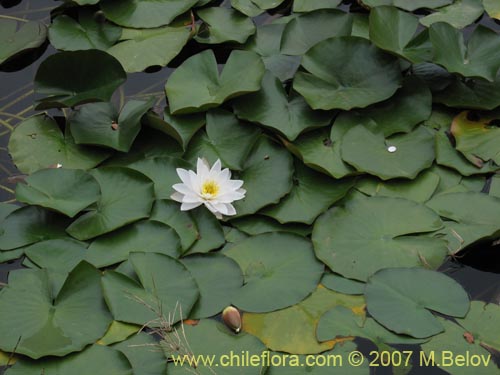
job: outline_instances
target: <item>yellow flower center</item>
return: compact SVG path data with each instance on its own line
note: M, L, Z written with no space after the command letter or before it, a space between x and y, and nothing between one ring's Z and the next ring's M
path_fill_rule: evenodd
M219 186L215 181L211 180L208 180L203 183L201 190L202 195L205 197L212 197L217 195L219 191L220 187Z

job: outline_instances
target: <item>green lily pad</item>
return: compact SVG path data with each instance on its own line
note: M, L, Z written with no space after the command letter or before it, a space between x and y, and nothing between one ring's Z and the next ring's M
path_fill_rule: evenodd
M66 237L65 230L68 223L68 219L51 211L35 206L27 206L18 209L9 214L0 224L0 250L10 250L29 245L34 243L51 239Z
M312 229L311 226L299 223L293 223L281 224L277 221L269 217L258 215L252 215L232 220L231 219L231 224L247 235L254 236L259 234L277 232L286 232L296 234L305 237L311 234Z
M152 96L149 100L145 101L132 100L127 102L122 109L119 114L112 103L91 103L81 106L74 112L69 121L70 128L76 144L84 144L91 145L106 146L122 152L128 152L140 130L141 126L141 119L146 112L150 109L155 100Z
M61 168L40 170L36 172L25 179L26 184L18 184L16 190L16 199L21 202L33 205L37 205L60 212L72 218L81 211L99 199L100 195L100 189L96 180L89 174L81 170L62 169Z
M105 168L95 169L91 171L92 176L96 179L100 186L101 190L101 197L97 203L97 206L78 218L66 229L69 234L75 238L81 240L89 239L112 231L125 225L149 216L154 199L153 184L147 177L140 173L127 168L113 167L107 167Z
M122 30L120 42L107 50L108 53L116 58L121 64L126 72L131 73L136 72L140 72L151 66L159 66L164 67L173 59L177 56L189 40L191 35L189 28L183 27L163 27L152 29L136 29L126 28Z
M220 223L211 212L204 208L200 207L192 211L193 212L192 217L198 232L195 242L184 255L187 255L199 253L206 253L221 247L225 241L222 227ZM178 203L177 205L178 209L180 210Z
M113 348L123 353L131 363L134 374L147 375L167 375L167 366L166 359L159 346L159 342L155 339L153 335L143 332L142 332L118 344L113 346Z
M348 179L342 180L335 180L320 173L316 172L300 163L295 163L294 185L290 193L281 200L277 205L269 206L262 211L262 214L269 216L277 220L281 223L294 222L300 222L311 225L318 216L325 211L334 203L344 197L353 185L353 181Z
M425 357L421 360L431 366L440 366L446 369L450 374L457 375L488 375L498 373L498 366L493 362L491 353L481 346L479 342L473 342L469 343L464 337L467 332L461 327L449 320L439 318L439 321L446 331L435 336L421 347ZM474 359L475 366L464 366L466 357L470 359Z
M372 7L376 7L384 5L392 5L404 10L408 11L412 11L424 8L429 9L433 9L442 7L450 4L455 0L361 0L361 2L367 6Z
M382 52L364 38L347 36L329 38L318 43L303 56L302 65L308 72L298 72L295 77L293 86L296 91L303 95L308 104L314 109L342 109L347 110L357 107L364 107L390 98L400 86L401 74L397 60L393 57ZM355 55L356 59L351 58Z
M176 258L180 256L180 243L179 238L174 230L163 223L148 220L134 223L130 225L100 237L92 242L87 251L86 260L97 267L100 268L118 263L127 260L130 253L134 252L155 253L161 253Z
M341 0L294 0L293 5L293 12L309 12L314 10L323 9L333 9L337 7L341 2Z
M495 53L500 47L500 40L498 40L496 32L481 25L477 27L471 35L465 45L463 33L446 23L436 23L429 28L430 38L434 48L434 55L433 62L443 66L450 72L457 73L465 77L481 77L493 83L500 67L500 59Z
M490 195L495 197L500 198L500 175L496 175L492 176L490 185L489 194Z
M429 201L427 205L441 216L450 220L445 222L445 228L438 232L445 235L446 239L455 253L469 245L484 238L493 238L500 233L500 219L498 213L500 209L500 199L483 193L469 192L459 192L455 193L439 194Z
M456 319L456 322L470 333L472 334L474 341L478 341L482 347L490 350L492 349L498 351L500 350L500 335L498 334L499 328L497 323L500 316L500 307L494 303L486 304L481 301L471 301L470 309L467 315L463 318Z
M318 218L315 223L312 238L316 256L328 266L331 270L348 278L366 281L371 274L383 268L392 267L400 267L423 266L437 268L442 262L447 254L446 242L440 239L421 236L417 234L438 230L443 227L443 223L434 211L418 203L399 198L375 197L358 197L346 201L344 207L334 207Z
M20 23L20 28L18 21L12 19L2 18L0 21L0 64L21 53L27 50L39 47L45 42L47 35L47 29L45 25L39 22L29 21Z
M141 326L115 321L113 321L109 327L105 335L101 339L96 342L96 344L101 345L109 346L115 343L124 341L125 340L132 335L138 332L141 328Z
M234 101L233 106L236 114L239 118L253 122L259 123L284 135L292 141L306 130L322 127L327 125L331 122L333 115L331 112L315 111L311 109L301 96L292 94L288 96L280 80L268 71L263 78L261 90L256 93L247 95Z
M483 5L485 9L489 16L496 19L500 19L500 4L495 0L483 0Z
M483 167L485 162L492 161L497 165L500 165L500 149L498 146L498 141L500 138L500 129L495 124L499 116L496 112L489 115L480 115L475 119L474 114L466 111L461 113L454 118L450 130L456 142L456 149L462 153L468 160L479 168Z
M216 361L223 360L224 356L233 351L237 356L241 353L248 353L248 356L261 356L266 349L264 345L255 337L249 334L243 333L235 334L229 331L229 329L217 321L206 319L200 321L197 325L191 326L184 326L183 331L185 338L181 342L180 347L176 347L175 342L179 342L176 338L176 333L170 333L162 344L166 355L171 359L168 365L168 374L184 374L195 369L198 374L205 375L213 374L214 370L211 366L200 363L196 366L191 367L188 360L192 358L211 357L217 358ZM264 364L257 366L231 366L226 362L226 366L222 366L223 362L219 362L222 364L217 369L217 374L225 375L240 374L256 375L261 374L264 370ZM180 362L184 359L184 363Z
M87 102L96 101L109 101L113 93L126 79L126 74L121 65L116 59L105 52L98 50L85 50L83 51L73 51L61 52L50 56L40 64L34 80L35 94L43 96L36 108L41 109L70 107Z
M72 169L89 169L94 167L110 156L109 151L97 149L89 147L76 145L69 131L66 130L66 135L62 133L56 122L45 114L41 114L27 119L17 125L11 135L8 146L11 155L14 162L19 170L24 173L30 174L41 169L46 168L60 164L65 168Z
M200 27L198 33L195 37L196 41L203 44L217 44L227 42L234 42L242 44L254 33L256 29L254 24L251 19L232 9L217 7L210 7L197 11L197 15L201 18L204 23Z
M330 349L335 345L336 341L330 341L321 343L317 341L316 334L317 325L322 315L327 311L336 306L344 306L351 309L362 310L364 306L364 299L360 296L351 296L334 292L320 286L308 297L298 304L278 311L263 314L243 313L243 330L256 336L271 350L297 354L310 354L323 352Z
M343 160L356 168L359 172L367 172L384 180L395 178L406 178L413 179L423 170L431 166L434 160L434 135L424 127L419 127L410 133L402 135L398 134L386 139L382 134L375 134L361 125L357 125L346 133L342 139L341 154Z
M21 270L15 271L10 274L8 286L3 288L0 294L0 331L3 338L0 346L2 350L23 354L35 359L49 355L62 356L81 349L99 339L106 331L111 321L110 315L104 304L100 284L100 273L92 266L82 261L76 268L71 271L58 294L54 296L49 283L49 276L47 270ZM80 327L76 331L75 326Z
M286 24L281 40L281 53L288 55L302 55L319 42L331 37L340 36L347 36L351 34L352 26L352 15L338 10L317 10L296 17Z
M218 253L213 253L190 256L182 259L182 262L193 276L200 290L200 297L189 316L192 319L199 319L213 316L221 312L225 307L230 305L232 301L239 291L243 284L243 277L241 269L234 260Z
M167 81L165 88L172 114L179 114L199 112L218 106L228 99L259 90L261 80L264 74L264 64L256 53L248 51L233 51L227 61L221 74L219 75L215 56L212 50L207 50L185 60L180 67L175 70Z
M66 273L71 271L80 261L84 260L87 249L87 244L70 238L63 238L59 239L54 239L38 242L25 248L25 255L38 267L47 269L51 272L57 272Z
M26 359L21 360L13 367L6 371L5 375L38 375L42 374L49 375L62 375L66 374L79 375L86 375L90 373L97 375L111 374L116 375L133 375L132 367L124 354L118 351L108 347L99 345L93 345L79 353L75 353L61 358L47 358L42 360L34 361Z
M432 59L432 46L428 40L427 32L423 32L415 36L418 26L418 18L412 14L399 10L395 7L383 6L374 8L370 13L369 20L369 32L370 40L378 47L382 49L393 53L414 63L423 62Z
M437 11L420 19L421 24L428 27L433 24L439 22L445 22L459 29L463 28L471 24L483 15L484 11L483 5L481 0L456 0L453 4L437 9Z
M379 271L369 278L365 290L365 295L368 311L372 317L385 327L399 334L405 334L417 338L426 338L444 331L444 327L429 310L435 311L450 316L463 317L467 314L470 304L468 295L458 283L449 277L439 272L415 268L390 268Z
M188 212L181 211L178 203L168 200L157 200L154 205L149 219L166 224L176 232L180 239L181 247L184 252L188 250L198 238L199 235L196 223L195 222Z
M85 8L81 8L78 13L78 21L73 18L66 15L57 16L53 21L49 29L48 36L51 43L57 50L73 51L82 50L97 49L105 51L116 43L120 38L122 31L120 27L108 22L97 13Z
M260 8L250 0L230 0L232 8L233 8L250 17L255 17L263 13L265 11L264 10Z
M189 147L184 156L184 159L190 161L194 166L198 158L205 158L212 166L219 158L223 166L235 170L242 170L251 150L260 134L258 129L238 120L234 114L220 109L216 109L208 112L206 116L206 132L199 132L191 142Z
M260 8L265 10L270 9L276 8L277 7L286 0L250 0Z
M164 254L148 253L138 253L130 253L129 260L139 280L138 281L116 271L107 271L102 278L102 287L106 302L115 320L142 325L147 324L151 326L157 326L161 324L160 320L163 319L173 324L187 317L199 296L198 288L192 276L180 262Z
M197 0L100 0L100 6L106 17L110 20L119 25L132 28L153 28L169 24L178 16L187 11L199 1Z
M252 312L268 312L284 308L300 302L315 289L323 272L323 266L315 259L310 242L302 237L286 233L269 233L248 238L236 244L223 253L235 260L244 272L245 284L233 299L232 303L242 310Z
M234 202L234 206L238 216L252 214L269 204L278 203L280 199L290 192L292 187L293 165L293 158L287 151L266 137L262 136L256 143L245 163L243 167L243 171L239 174L238 178L244 181L243 189L246 189L246 195L244 199ZM267 187L273 186L272 191Z
M361 295L364 293L365 283L356 280L348 279L336 274L329 272L325 272L321 280L321 284L327 288L334 291L345 294L352 295Z

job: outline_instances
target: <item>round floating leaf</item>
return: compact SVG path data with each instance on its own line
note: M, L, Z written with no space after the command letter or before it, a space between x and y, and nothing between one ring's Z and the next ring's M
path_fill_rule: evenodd
M483 348L489 349L500 350L500 340L499 327L497 323L500 318L500 306L493 303L487 304L481 301L471 301L470 309L467 315L463 318L456 319L457 323L467 330L473 336L474 341L478 341Z
M319 9L332 9L337 7L341 2L341 0L294 0L293 5L293 12L308 12Z
M190 314L190 318L197 319L214 316L222 311L226 306L230 305L234 297L236 296L243 284L243 277L242 272L237 263L233 260L221 254L207 254L191 256L183 259L182 262L193 276L200 289L200 298Z
M292 186L293 166L292 156L284 149L266 137L261 137L257 142L252 150L243 167L243 171L239 174L238 178L244 181L243 189L246 189L246 195L244 199L234 202L234 206L238 215L241 216L254 213L265 206L277 202L291 190ZM273 186L272 191L267 187Z
M195 39L197 42L205 44L217 44L227 42L234 42L242 44L254 33L256 29L254 24L251 19L232 9L217 7L210 7L197 11L197 15L203 20L204 24L201 26Z
M15 19L2 18L0 21L0 64L6 61L12 57L24 51L41 46L45 42L47 35L47 29L45 25L41 23L32 21L22 22L20 27L18 29L18 23Z
M68 223L67 218L64 217L42 208L34 206L27 206L18 209L9 214L0 224L0 250L10 250L25 246L41 241L58 238L66 237L65 230Z
M281 224L275 220L261 215L252 215L232 220L231 224L235 226L239 230L249 235L255 235L274 232L284 232L293 233L305 237L310 236L312 228L309 226L304 224L296 223Z
M35 93L44 96L39 102L37 109L41 109L65 107L72 107L78 104L94 101L109 101L113 93L126 79L126 74L118 61L107 53L99 50L86 50L82 51L62 52L50 56L41 63L35 77Z
M445 331L442 333L433 337L421 346L422 351L425 355L422 360L426 362L431 366L437 366L438 364L444 368L451 374L456 375L488 375L498 373L498 367L491 359L492 355L478 342L468 342L464 336L468 334L464 329L451 321L442 318L438 318ZM470 366L464 366L465 358L469 358ZM472 367L472 363L477 364Z
M457 0L452 4L438 9L436 12L421 18L420 21L421 24L428 27L433 24L439 22L444 22L450 24L456 28L463 28L471 24L484 14L484 10L483 5L481 0Z
M67 228L67 232L72 236L80 240L86 240L112 231L125 225L149 216L154 198L153 185L150 179L140 173L127 168L113 167L107 167L105 168L95 169L91 171L92 176L96 179L100 186L101 190L101 197L97 203L97 206L85 214L79 217Z
M193 243L199 239L199 233L195 222L188 212L181 211L178 203L167 200L157 200L154 205L151 213L150 220L158 221L165 224L174 229L180 239L181 247L184 252L190 248Z
M236 50L232 52L220 76L218 71L216 59L212 50L207 50L191 57L184 61L180 67L175 70L168 80L165 87L170 107L171 113L176 114L199 112L218 106L228 99L248 93L258 91L260 87L260 83L265 71L264 66L259 56L253 52Z
M303 56L302 65L308 72L300 72L296 74L293 86L306 100L313 109L343 109L347 110L357 107L364 107L384 100L392 96L400 85L401 75L398 62L395 58L384 53L363 38L346 36L329 38L318 43ZM356 59L351 58L356 55Z
M332 112L313 111L307 104L301 96L294 95L288 96L280 80L268 71L263 78L261 90L254 94L250 94L238 99L233 102L235 112L238 117L252 122L256 122L275 130L284 135L292 141L301 133L306 130L325 126L329 124L333 116Z
M379 271L369 278L365 290L365 295L368 311L372 317L385 327L397 333L419 338L425 338L441 332L445 329L429 310L456 317L464 317L469 309L469 297L462 287L455 281L449 277L441 273L424 269L410 268L390 268Z
M255 337L249 334L243 333L235 334L231 332L222 324L214 320L206 319L193 326L184 326L185 340L180 348L173 348L167 342L177 342L175 333L169 334L168 341L163 343L163 347L166 355L170 358L174 357L178 360L185 360L184 365L180 365L179 362L175 364L169 361L168 370L168 374L184 374L188 371L195 370L187 363L186 353L192 353L195 358L208 357L221 358L231 352L238 353L246 353L249 357L257 356L261 357L262 353L266 350L265 346ZM264 363L260 366L250 366L246 367L234 366L221 366L217 368L217 374L226 375L230 375L238 373L244 373L250 375L262 374ZM213 367L207 366L200 363L194 368L199 374L206 375L213 374ZM191 358L191 354L187 354Z
M151 66L166 66L172 59L176 57L189 40L190 36L190 30L185 27L164 27L153 29L123 29L119 43L108 49L107 52L118 60L127 73L140 72Z
M281 53L288 55L302 55L319 42L328 38L338 36L346 36L351 34L352 26L352 16L339 10L319 10L302 15L296 17L286 24L281 41Z
M458 73L465 77L481 77L493 83L500 67L500 57L495 53L500 47L500 41L495 31L480 25L474 31L465 45L463 33L446 23L436 23L429 28L430 39L434 48L434 55L433 62L443 66L450 72Z
M23 354L35 359L48 355L63 356L69 353L82 350L85 346L98 340L106 331L111 321L110 315L104 304L100 284L100 273L92 266L82 261L77 267L70 272L59 293L55 296L49 282L49 273L45 270L19 270L10 274L8 286L3 288L0 294L0 331L2 338L0 345L1 350Z
M111 155L106 151L89 147L76 145L68 131L64 136L54 119L42 114L25 120L16 126L10 137L8 148L14 162L19 170L24 173L30 174L38 170L60 164L65 168L84 169L89 169L94 167Z
M112 347L125 355L132 365L134 374L147 375L167 375L167 366L166 359L163 353L159 348L159 342L156 341L154 336L148 333L142 332Z
M206 253L222 246L225 242L223 230L219 220L217 220L213 214L203 207L201 207L194 210L192 216L196 227L198 231L196 239L194 243L184 255L199 253ZM177 205L178 209L180 209L178 203Z
M310 242L302 237L286 233L269 233L248 238L236 244L224 253L228 256L233 258L244 272L245 284L233 299L233 304L245 311L256 312L266 312L276 310L290 306L301 301L315 289L323 272L323 266L315 259Z
M250 0L230 0L232 8L233 8L250 17L255 17L263 13L265 11L264 10L260 8Z
M329 272L325 272L321 280L321 284L327 288L331 290L350 295L360 295L364 293L365 283L355 280L348 279L336 274Z
M362 3L370 7L376 7L384 5L392 5L407 11L412 11L423 8L432 9L439 8L451 4L454 0L361 0Z
M410 133L402 135L396 135L386 139L380 134L375 134L360 124L347 132L342 139L342 150L341 148L342 159L356 168L359 172L366 172L379 177L384 180L401 177L413 179L423 170L431 166L434 160L434 136L424 127L419 127Z
M92 242L87 251L86 260L90 263L100 268L118 263L127 260L131 252L160 253L174 257L180 256L180 243L179 238L173 229L160 222L150 221L141 221L98 238Z
M42 374L51 375L61 375L65 374L80 375L87 375L90 373L97 375L103 374L124 375L133 375L132 368L129 362L123 353L108 347L99 345L93 345L79 353L75 353L61 358L51 358L35 361L24 359L20 361L13 367L7 370L6 375L38 375Z
M126 340L127 338L140 330L141 326L115 321L113 321L109 327L106 333L96 344L108 346L112 344Z
M52 272L70 272L80 261L84 260L87 249L86 243L76 241L70 238L62 238L42 241L25 248L25 255L35 264L41 268L45 268Z
M318 218L315 223L312 236L316 256L335 272L349 278L366 281L369 276L380 269L389 267L422 266L438 267L447 254L446 243L442 239L419 236L418 233L430 232L442 228L443 224L437 215L430 209L418 203L399 198L374 197L370 198L358 197L347 200L345 207L334 207Z
M106 146L122 152L128 152L140 130L141 126L141 119L146 112L150 109L156 99L152 96L149 100L143 101L131 100L126 103L118 115L117 111L112 103L91 103L82 106L75 111L69 121L71 131L76 144L85 144L102 146Z
M106 50L116 43L119 39L122 32L120 27L112 24L101 18L98 13L95 13L85 8L81 8L78 13L78 21L66 15L57 16L53 21L49 29L49 40L54 47L59 50L72 51L93 49Z
M450 130L456 142L456 149L462 153L467 159L478 167L483 167L484 162L493 161L496 165L500 165L500 148L497 146L500 139L500 128L495 125L499 116L498 112L487 115L480 115L476 117L473 113L467 112L462 112L454 118Z
M89 174L81 170L74 170L57 168L41 170L36 172L25 179L26 184L18 184L16 190L16 199L21 202L33 205L37 205L58 211L70 217L74 217L79 212L98 200L100 196L100 189L96 180Z
M328 209L331 205L345 196L352 186L353 182L349 179L341 180L334 180L320 173L314 171L300 163L295 163L294 185L290 193L286 196L276 205L265 208L261 213L276 219L281 223L294 222L300 222L308 224L312 224L316 217Z
M360 296L350 296L331 291L320 286L308 297L299 304L277 311L263 314L247 313L243 314L243 330L256 336L271 350L280 351L297 354L304 354L319 353L332 348L337 341L318 342L316 336L316 328L321 316L327 311L336 306L343 306L362 311L364 304L364 299Z
M483 5L485 9L489 16L496 19L500 19L500 4L495 0L483 0Z
M186 318L199 296L198 288L192 276L180 262L164 254L146 253L132 253L129 257L130 262L140 282L116 271L107 271L102 278L102 287L106 301L115 320L142 325L147 323L153 325L159 325L158 316L171 317L170 323L174 324L180 320Z
M101 0L100 3L101 8L107 18L117 24L122 26L134 28L152 28L169 24L178 16L187 11L199 1L197 0Z

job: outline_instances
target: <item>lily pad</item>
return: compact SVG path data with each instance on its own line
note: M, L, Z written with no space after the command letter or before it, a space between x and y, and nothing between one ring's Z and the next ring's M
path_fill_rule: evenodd
M73 51L61 52L50 56L41 63L35 77L35 93L42 96L36 108L41 109L70 107L87 102L98 101L109 101L113 93L126 79L126 74L121 65L116 59L105 52L98 50L85 50L83 51Z
M278 7L280 4L284 2L284 0L250 0L260 8L265 10L270 9L272 9Z
M230 0L232 8L233 8L250 17L255 17L263 13L264 11L263 9L259 8L256 4L251 1L253 0Z
M177 56L188 41L191 35L190 29L184 27L163 27L152 29L138 29L126 28L122 30L120 42L107 50L108 53L116 58L121 64L126 72L131 73L136 72L140 72L151 66L159 66L164 67L173 59Z
M51 272L69 273L73 269L83 260L84 260L87 249L87 244L70 238L62 238L60 239L54 239L38 242L25 248L25 255L38 267L47 269Z
M288 55L302 55L319 42L331 37L340 36L347 36L351 34L352 26L352 15L338 10L317 10L296 17L286 24L281 40L281 53Z
M468 295L458 283L449 277L439 272L415 268L390 268L379 271L369 278L366 286L365 293L368 311L372 317L385 327L399 334L405 334L417 338L426 338L444 331L444 327L429 310L438 312L445 315L463 317L467 314L470 304Z
M321 284L327 288L334 291L345 294L352 295L361 295L364 293L365 283L356 280L348 279L336 274L329 272L325 272L321 280Z
M333 340L321 343L317 341L316 334L317 325L322 315L327 311L336 306L342 306L359 311L363 311L364 305L364 299L360 296L351 296L334 292L319 286L313 293L299 304L277 311L263 314L243 313L243 330L256 336L271 350L279 351L296 354L308 354L319 353L333 348L337 341Z
M140 221L100 237L93 241L89 247L86 256L87 261L99 268L115 264L128 259L130 253L134 252L155 253L159 253L175 257L180 256L180 243L179 238L173 229L162 223L153 221Z
M0 331L3 338L0 346L1 350L23 354L35 359L49 355L62 356L81 349L99 339L106 331L111 321L110 315L104 304L100 284L100 274L94 267L82 261L76 268L71 271L62 288L57 295L53 295L49 282L48 272L44 270L19 270L11 273L9 279L9 285L3 288L0 294ZM75 331L75 324L80 328Z
M500 19L500 4L495 0L483 0L483 5L485 9L489 16L496 19Z
M497 322L500 317L500 307L494 303L486 304L481 301L471 301L470 309L467 315L463 318L456 319L456 322L470 333L474 339L474 341L478 341L481 346L489 350L492 349L498 351L500 350L500 337L498 333L499 328Z
M149 216L154 199L153 184L147 177L140 173L127 168L113 167L107 167L92 170L91 174L96 179L100 186L101 190L101 197L97 203L97 206L78 218L66 229L69 234L75 238L81 240L89 239L112 231L125 225Z
M140 330L141 326L115 321L113 321L109 327L105 335L101 339L96 342L96 344L101 345L108 346L118 342L122 342L132 335L136 333Z
M74 138L76 144L86 144L91 145L106 146L122 152L128 152L140 130L142 117L151 107L155 100L152 96L149 100L145 101L132 100L127 102L122 109L119 114L112 103L91 103L82 106L75 111L69 121L71 132Z
M86 375L90 373L97 375L111 374L116 375L133 375L132 367L124 354L111 348L99 345L93 345L79 353L75 353L61 358L47 358L42 360L34 361L27 359L20 361L13 367L6 371L6 375L38 375L42 374L51 375L62 375L66 374L79 375Z
M197 11L197 15L204 21L195 38L196 41L203 44L217 44L227 42L234 42L242 44L254 33L256 29L254 24L251 19L232 9L217 7L210 7Z
M113 348L125 354L132 366L134 374L147 375L167 375L167 365L165 357L159 346L159 342L155 339L153 335L143 332L142 332L118 344L113 346Z
M76 145L70 133L66 130L65 134L62 133L56 122L45 114L41 114L30 118L18 124L12 133L9 142L8 148L14 162L19 170L24 173L30 174L41 169L46 168L60 164L65 168L72 169L89 169L94 167L110 156L110 152L85 146Z
M120 27L108 22L97 13L95 13L89 9L82 8L78 13L78 21L73 18L66 15L62 15L58 16L53 20L48 33L49 39L52 45L59 50L72 51L93 49L97 49L105 51L116 43L120 38L122 31Z
M329 124L333 116L332 112L316 111L311 109L301 96L292 94L288 96L280 80L269 71L265 74L262 84L262 89L256 93L247 95L234 101L233 106L236 114L239 118L258 123L277 131L282 134L292 141L306 130L325 126Z
M115 271L107 271L102 278L102 287L106 301L115 320L142 325L146 323L151 326L158 326L163 319L173 324L186 318L199 296L198 288L192 276L180 262L164 254L146 253L133 253L128 257L138 278L139 282Z
M0 46L0 64L1 64L13 57L27 50L39 47L45 42L47 35L47 29L45 25L39 22L29 21L20 23L20 28L18 21L12 19L2 18L0 21Z
M202 207L201 207L194 210L192 216L193 219L198 232L196 239L194 243L184 255L200 253L206 253L212 250L214 250L222 246L225 241L222 227L219 222L212 213Z
M262 211L262 214L269 216L277 220L281 223L294 222L301 222L307 224L312 224L316 217L328 209L334 203L344 197L353 185L353 181L348 179L342 180L334 180L305 166L301 163L295 163L294 185L290 193L281 200L277 205L269 206Z
M431 232L443 228L443 223L434 211L418 203L399 198L375 197L357 197L353 199L348 199L343 207L334 207L318 218L315 223L312 236L312 240L317 257L325 263L331 270L348 278L366 281L371 274L383 268L392 267L400 267L423 266L437 268L442 262L447 254L446 244L444 240L417 235L421 233ZM412 220L407 219L412 216Z
M165 88L172 114L179 114L199 112L218 106L228 99L259 90L261 80L264 74L264 64L256 53L248 51L233 51L227 61L221 74L219 75L215 56L212 50L207 50L185 60L180 67L175 70L167 81Z
M187 11L199 1L197 0L100 0L100 6L106 17L110 20L119 25L132 28L153 28L169 24L178 16Z
M463 28L471 24L484 14L484 10L483 5L481 0L456 0L453 4L437 9L437 11L420 19L421 24L428 27L433 24L439 22L445 22L459 29Z
M319 9L333 9L337 7L341 2L341 0L294 0L293 5L293 12L308 12Z
M429 28L430 39L434 48L434 55L433 62L443 66L450 72L457 73L465 77L481 77L493 83L500 67L500 57L495 53L500 47L500 42L495 31L480 25L474 31L465 45L463 33L447 23L436 23Z
M356 168L359 172L366 172L379 177L384 180L395 178L406 178L413 179L423 170L431 166L434 160L434 139L433 134L424 127L419 127L410 133L402 135L395 135L386 139L380 134L375 134L361 125L357 125L346 133L342 139L341 154L343 160Z
M310 242L300 236L284 233L269 233L248 238L236 244L223 253L235 260L244 272L245 284L233 299L232 303L242 310L252 312L268 312L284 308L300 302L315 289L323 272L323 266L315 259Z
M258 215L254 215L252 216L248 216L232 220L231 223L242 232L248 235L252 236L265 233L280 232L284 232L296 234L305 237L309 236L312 230L311 226L299 223L293 223L281 224L277 221L269 217Z
M404 10L408 11L412 11L424 8L429 9L433 9L442 7L450 4L455 0L361 0L364 5L371 7L376 7L384 5L392 5Z
M234 260L218 253L192 255L181 260L193 276L200 290L200 297L197 303L189 315L190 319L199 319L213 316L221 312L226 306L230 305L232 301L239 291L243 284L243 277L241 269Z
M296 91L303 95L308 104L314 109L342 109L347 110L358 107L364 107L390 98L400 86L401 80L401 74L397 60L393 57L382 52L364 38L347 36L329 38L318 43L303 56L302 65L308 72L298 72L295 77L293 86ZM351 58L355 55L356 59Z
M100 195L100 189L96 180L89 174L81 170L62 169L61 168L40 170L36 172L25 179L26 184L18 184L16 190L16 199L21 202L33 205L37 205L60 212L72 218L81 211L99 199Z

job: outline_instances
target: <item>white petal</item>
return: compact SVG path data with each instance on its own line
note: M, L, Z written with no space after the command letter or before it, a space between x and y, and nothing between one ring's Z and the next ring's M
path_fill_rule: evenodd
M231 176L231 173L229 169L227 168L220 172L219 177L220 179L226 182L230 180Z
M236 192L241 194L245 195L247 191L245 189L241 188L237 190L236 191Z
M227 215L228 211L228 210L225 204L223 203L213 203L213 205L216 210L224 215Z
M199 202L195 202L197 203L182 203L181 207L181 211L187 211L195 208L201 205L203 203Z
M191 181L189 175L189 171L186 170L181 168L177 168L176 171L182 182L188 186L191 186Z
M180 184L175 184L171 187L175 190L180 193L185 194L193 194L194 192L190 187L183 183L178 183Z
M238 192L232 191L230 191L220 195L217 197L217 201L223 203L230 203L236 200L244 199L245 195Z
M210 174L219 174L221 171L221 163L220 159L217 159L217 160L212 167L210 171Z
M189 175L191 182L190 186L193 192L198 193L200 192L201 186L201 180L200 176L196 174L192 171L189 171Z
M201 181L204 181L208 175L209 173L209 165L206 159L197 158L197 171L196 173Z
M180 193L176 192L174 193L169 197L173 200L178 202L182 202L183 200L184 195Z
M227 210L228 213L225 215L230 216L237 214L236 213L236 211L233 205L228 203L226 205L225 203Z
M203 203L203 199L199 197L199 196L192 193L191 193L183 196L182 203L194 203L199 202Z

